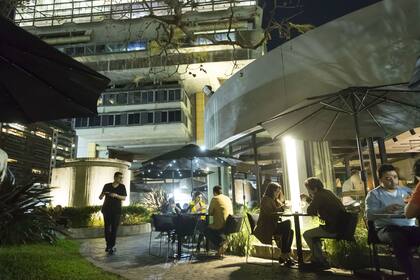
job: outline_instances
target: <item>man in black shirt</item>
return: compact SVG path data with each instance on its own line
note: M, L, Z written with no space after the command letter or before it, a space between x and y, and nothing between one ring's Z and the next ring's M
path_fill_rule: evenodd
M115 250L114 246L115 246L117 230L119 225L121 213L122 203L125 199L127 195L125 186L121 183L124 175L120 172L116 172L114 175L114 181L111 183L105 184L99 198L101 201L105 196L105 200L102 207L102 211L104 219L104 230L106 243L106 247L105 251L109 253L109 254L113 254Z
M329 269L329 265L325 257L322 252L321 238L335 238L339 230L340 215L345 211L343 204L332 192L324 188L322 181L319 178L311 177L306 179L304 184L308 191L309 195L301 194L301 198L305 200L309 205L307 209L307 213L312 216L317 216L326 223L316 228L310 229L304 232L303 236L307 244L311 251L312 256L311 259L311 264L306 266L309 269L322 270Z

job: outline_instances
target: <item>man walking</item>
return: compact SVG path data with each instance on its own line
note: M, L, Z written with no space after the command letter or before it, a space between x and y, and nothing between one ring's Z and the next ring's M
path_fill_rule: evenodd
M120 172L116 172L114 175L114 181L111 183L105 184L99 198L101 201L105 196L105 200L102 207L102 211L104 219L104 231L106 243L106 247L105 251L112 255L115 251L114 245L115 246L117 230L120 222L121 211L122 207L122 201L124 201L127 195L125 186L121 183L124 175Z

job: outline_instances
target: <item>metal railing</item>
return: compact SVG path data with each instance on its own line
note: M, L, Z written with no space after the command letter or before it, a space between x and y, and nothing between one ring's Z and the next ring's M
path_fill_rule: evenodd
M113 0L109 1L101 0L74 0L76 1L60 2L53 1L51 4L37 4L36 1L18 7L15 20L20 26L51 26L60 25L66 23L81 23L98 22L108 19L119 20L136 19L148 16L152 13L156 16L165 16L173 14L173 10L162 1L151 1L131 0L127 3L121 0ZM253 6L257 5L256 0L196 0L193 4L189 4L182 8L182 13L194 11L203 12L208 12L221 10L225 10L231 6L235 7L244 6Z
M234 53L232 50L227 50L211 52L207 52L207 55L202 56L191 54L179 54L167 56L145 57L112 60L104 61L89 62L83 63L86 65L97 71L112 71L143 68L148 68L151 64L155 67L161 67L173 65L184 65L209 62L216 62L238 60L243 60L256 59L262 55L261 49L252 50L248 49L236 49Z

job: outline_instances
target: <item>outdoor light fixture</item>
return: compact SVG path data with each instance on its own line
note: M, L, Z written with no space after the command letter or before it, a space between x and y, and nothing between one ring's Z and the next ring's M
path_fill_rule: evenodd
M416 133L417 132L413 129L410 129L409 131L411 135L415 135Z
M300 192L298 174L297 156L296 141L292 137L287 136L283 138L283 141L286 153L286 163L288 175L288 179L291 197L291 202L292 212L301 212L300 201Z
M202 90L204 91L202 92L208 96L210 96L215 92L211 89L213 88L209 85L205 85Z
M397 142L398 141L397 137L394 137L392 138L393 142Z

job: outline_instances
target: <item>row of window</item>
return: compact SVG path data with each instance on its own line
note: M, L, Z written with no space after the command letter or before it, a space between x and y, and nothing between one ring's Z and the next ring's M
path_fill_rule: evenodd
M70 56L100 55L101 54L118 53L139 51L143 51L147 49L148 44L144 41L129 41L131 42L119 43L90 44L88 45L72 46L58 47L58 50ZM232 41L236 41L236 36L234 32L231 32L228 38L228 32L222 32L220 33L208 34L205 36L212 37L215 42L224 41L229 41L229 37ZM212 45L215 43L206 37L201 37L199 36L192 42L192 46L208 45ZM184 47L188 47L190 45L185 44Z
M133 125L159 124L166 123L183 122L187 125L187 121L185 116L183 112L179 109L175 110L149 111L134 112L126 113L110 114L102 115L86 118L76 118L75 123L75 128L92 127L122 126Z
M58 47L58 50L70 56L96 55L110 53L124 52L141 51L147 49L147 42L141 41L129 41L131 42L121 43L94 44L88 45L78 46Z
M159 90L137 91L124 92L112 93L104 93L99 101L99 105L105 106L120 105L146 104L149 103L162 103L180 101L182 100L181 89L157 89Z

